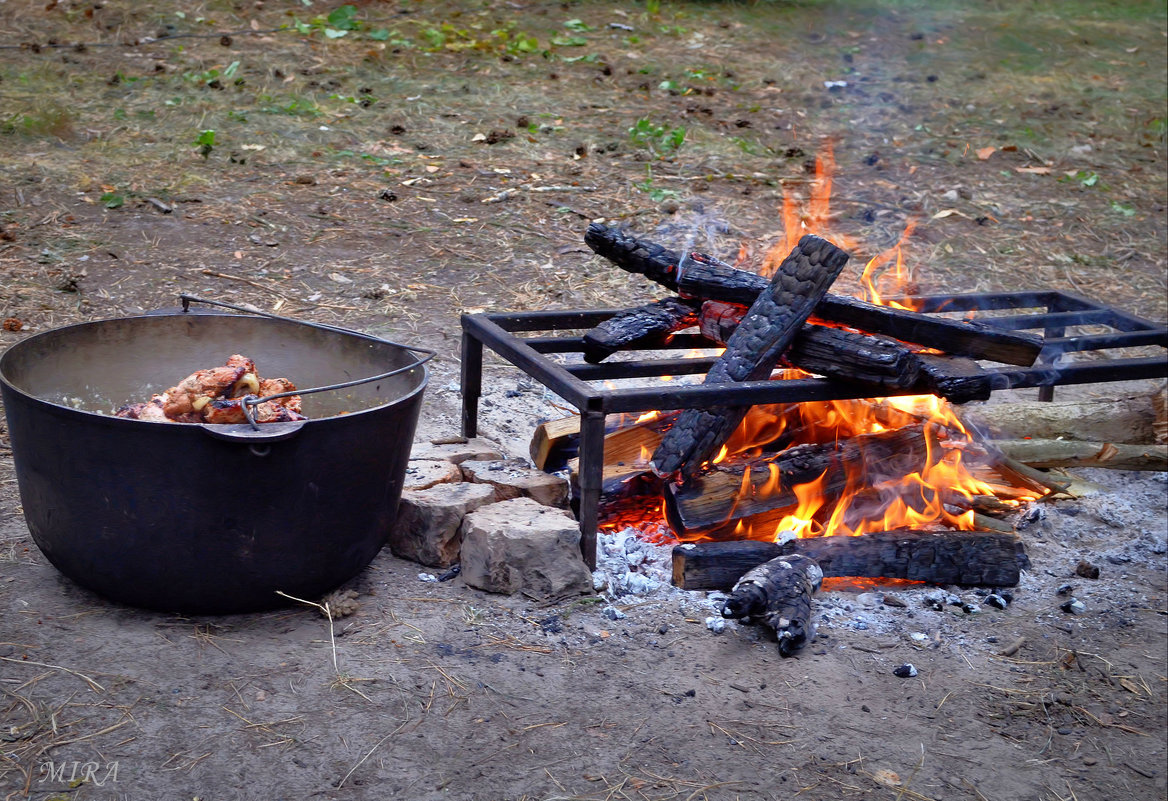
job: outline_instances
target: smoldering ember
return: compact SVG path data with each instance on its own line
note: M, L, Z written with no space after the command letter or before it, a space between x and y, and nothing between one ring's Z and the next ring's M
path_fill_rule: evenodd
M6 799L469 799L473 801L1054 800L1163 798L1168 791L1168 225L1164 152L1168 10L1156 3L693 2L105 3L0 1L0 275L0 391L0 797Z

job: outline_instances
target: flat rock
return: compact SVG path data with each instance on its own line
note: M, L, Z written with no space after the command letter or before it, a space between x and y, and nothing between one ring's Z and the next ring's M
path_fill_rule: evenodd
M414 445L411 454L411 459L445 460L457 465L469 460L496 460L504 458L503 450L498 444L486 439L477 437L468 439L465 443L448 443L436 445L431 443L418 443Z
M523 497L531 498L546 506L566 507L568 499L568 482L564 479L530 467L523 460L514 459L510 460L468 460L460 465L465 481L494 485L501 500Z
M461 482L462 474L458 465L447 460L411 459L406 468L403 487L406 490L424 490L439 484Z
M491 592L513 594L521 591L542 599L549 599L592 591L592 576L580 554L580 530L576 521L567 512L543 505L530 498L517 498L482 507L466 516L462 526L461 576L469 586Z
M403 491L397 517L391 529L388 541L391 550L396 556L434 567L446 567L459 561L462 542L461 527L465 516L476 509L497 500L494 488L490 485L460 482L439 484L427 489Z

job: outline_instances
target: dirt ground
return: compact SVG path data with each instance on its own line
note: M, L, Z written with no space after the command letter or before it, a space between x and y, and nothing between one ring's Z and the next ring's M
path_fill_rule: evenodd
M492 2L173 2L0 0L0 342L64 324L174 306L179 291L242 303L304 319L339 323L438 349L418 438L457 434L459 312L604 307L641 302L658 291L597 259L581 242L588 221L602 219L659 241L754 260L782 233L781 198L808 199L815 157L835 153L831 215L810 222L846 242L855 255L838 288L855 289L861 265L917 221L905 254L920 291L1062 288L1105 300L1152 319L1166 318L1166 13L1162 3L1122 2ZM1051 505L1023 532L1033 564L1007 610L927 609L927 588L836 586L821 595L821 637L792 660L750 627L710 632L711 599L674 590L549 605L418 580L419 566L382 554L354 582L360 609L334 626L309 606L247 616L200 618L142 612L108 603L62 578L37 550L24 526L7 437L0 458L0 797L42 799L527 799L968 799L972 801L1164 798L1168 718L1164 474L1090 473L1103 492ZM488 360L489 399L501 409L484 430L522 456L524 439L555 402L503 364ZM1059 611L1063 583L1087 605L1081 616ZM1081 556L1103 566L1098 582L1073 576ZM901 680L891 670L909 661L919 676Z

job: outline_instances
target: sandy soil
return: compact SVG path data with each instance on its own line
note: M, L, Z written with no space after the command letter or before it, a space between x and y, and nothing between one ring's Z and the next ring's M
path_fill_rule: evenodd
M1164 9L1156 4L726 3L362 3L353 16L322 4L7 2L0 3L0 306L4 345L58 325L174 305L180 290L390 335L438 349L418 439L458 433L458 315L462 310L603 307L650 297L656 290L600 263L580 240L589 219L606 219L675 246L690 240L729 258L742 246L754 260L778 233L780 197L809 195L809 162L833 140L837 168L830 231L853 241L856 264L896 241L910 216L919 222L906 250L923 291L1055 287L1104 298L1155 320L1165 317ZM716 599L661 586L644 595L589 596L549 606L417 578L420 568L383 552L353 583L359 609L332 624L308 605L255 615L197 618L120 608L66 581L37 550L24 526L10 448L0 449L0 796L16 799L517 799L969 799L1163 799L1168 718L1164 474L1088 473L1100 491L1050 505L1022 531L1033 564L1006 610L929 609L930 588L832 584L817 598L820 637L792 660L752 627L706 628ZM489 359L484 431L521 456L535 421L564 410L514 370ZM1065 583L1086 606L1079 616L1060 611ZM1103 568L1096 582L1073 575L1081 557ZM891 673L906 662L919 672L909 680Z

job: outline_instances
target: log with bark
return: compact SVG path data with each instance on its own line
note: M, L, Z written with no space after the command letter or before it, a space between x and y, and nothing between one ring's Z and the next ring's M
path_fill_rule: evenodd
M761 623L773 629L777 637L780 654L787 658L815 636L812 621L812 597L822 584L823 572L815 560L803 555L795 554L775 558L749 570L737 581L723 605L721 612L724 617L745 620L752 623Z
M707 373L705 384L758 380L769 376L780 356L787 348L816 304L841 271L849 255L821 237L805 235L781 265L765 291L760 294L743 321L727 343L726 349ZM654 454L652 462L654 470L661 476L693 476L727 439L745 415L746 407L717 407L710 409L691 409L683 411Z
M793 487L819 479L816 491L829 503L839 498L848 485L850 475L860 474L872 477L906 474L922 470L929 455L924 426L914 425L891 431L861 435L829 443L799 445L774 455L718 465L709 471L682 484L668 484L665 495L666 517L675 533L682 539L732 536L740 523L750 523L757 531L770 529L799 504Z
M993 439L1004 440L1027 438L1072 440L1137 444L1154 442L1153 422L1154 416L1152 398L1149 394L1129 397L1092 398L1083 400L1042 402L1030 401L996 403L964 408L960 413L963 422Z
M583 338L583 354L586 362L598 363L612 354L623 349L652 347L664 344L673 333L697 324L701 301L671 297L662 300L622 311L587 332Z
M1168 445L1147 445L1067 440L1031 439L996 441L992 444L1002 453L1028 466L1041 469L1076 467L1093 467L1123 470L1148 471L1168 471Z
M1032 365L1043 348L1043 337L1023 332L1007 331L974 321L961 321L871 304L855 299L827 294L816 306L815 316L870 333L887 335L902 341L937 349L947 353L1025 366ZM691 256L684 259L678 273L670 277L670 286L676 286L683 295L748 306L768 284L768 280L760 275L732 267L710 257L696 258Z
M916 385L920 376L920 361L908 347L894 340L818 325L804 324L791 346L782 357L782 362L807 372L847 381L871 385L874 391L893 389L906 389ZM724 345L733 333L745 312L742 306L707 300L702 306L698 322L701 334Z
M776 557L800 554L815 560L828 577L860 577L916 580L937 584L996 587L1017 586L1022 571L1030 566L1021 538L1014 534L946 531L938 532L900 530L866 534L859 537L837 536L797 539L782 543L743 540L681 544L673 548L673 584L685 590L728 590L749 570Z

